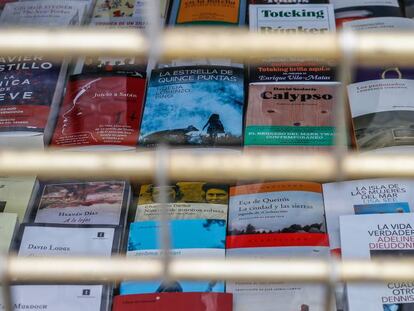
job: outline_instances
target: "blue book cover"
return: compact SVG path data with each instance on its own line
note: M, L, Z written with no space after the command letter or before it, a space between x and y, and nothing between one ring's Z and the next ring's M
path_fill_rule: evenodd
M197 257L224 258L225 254L226 220L193 219L191 220L173 220L170 222L171 244L171 256L180 258ZM168 292L224 292L224 282L212 280L202 281L172 281L167 283L161 280L152 281L134 282L135 281L122 282L120 286L120 292L122 295L131 294L138 294ZM156 221L144 221L131 223L128 244L127 257L133 257L134 256L142 258L157 258L162 254L159 243L159 235L160 223Z
M242 142L244 100L244 70L240 68L223 66L186 66L160 69L152 71L142 120L139 141L140 145L151 146L161 143L176 145L222 146L240 146Z

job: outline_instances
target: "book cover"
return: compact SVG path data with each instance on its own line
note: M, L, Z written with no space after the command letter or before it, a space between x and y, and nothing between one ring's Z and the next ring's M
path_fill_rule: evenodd
M109 225L122 226L124 225L130 197L130 187L128 183L124 181L92 181L82 182L78 181L58 182L49 181L40 184L34 203L28 216L27 222L54 224L79 225Z
M166 189L168 198L168 214L171 219L218 219L227 220L228 204L228 186L220 184L201 182L178 182L171 185ZM158 203L160 193L163 189L152 184L141 185L136 213L135 221L154 220L159 220L162 212L162 205Z
M412 92L414 91L414 81L406 79L385 79L381 80L372 80L355 83L348 85L348 95L353 124L354 136L355 134L357 148L362 151L369 151L390 152L412 150L414 142L414 131L412 127L412 119L414 115L414 107L411 103ZM398 102L394 101L398 97Z
M83 285L15 285L11 286L11 291L13 299L13 310L42 310L65 311L81 310L84 311L108 311L109 297L108 289L101 285L90 285L87 284ZM3 311L5 307L0 293L0 307Z
M333 253L340 255L341 251L339 220L340 216L345 215L404 213L409 213L414 212L414 181L401 179L367 179L363 180L359 180L334 183L326 183L322 185L324 198L327 226L329 237L330 246Z
M17 239L18 249L18 256L34 256L38 257L43 256L89 256L91 257L96 256L109 257L114 253L118 253L120 246L120 232L113 226L103 226L99 227L93 226L85 226L71 227L60 225L50 225L46 226L37 224L22 224L19 230L19 234Z
M154 294L124 295L114 296L113 311L135 311L139 309L141 311L180 311L184 310L203 311L233 311L232 307L233 303L231 294L219 293L158 293Z
M328 238L325 225L322 189L320 184L308 182L272 182L230 187L229 219L228 232L226 243L226 255L229 259L242 257L252 259L282 257L287 259L308 257L313 258L329 257ZM324 290L323 286L305 284L242 282L227 282L226 291L234 294L234 309L238 311L252 310L259 302L262 310L274 310L275 301L282 310L324 310Z
M63 76L66 72L66 66L51 61L40 56L5 56L0 58L0 127L1 137L24 135L31 136L43 135L48 129L53 122L50 119L52 112L57 104L63 90L62 85Z
M170 17L169 18L169 25L190 25L226 25L233 26L244 25L246 12L246 0L234 0L230 1L224 0L211 1L207 0L172 0Z
M158 69L153 71L149 85L141 126L139 142L141 146L153 146L160 143L165 143L176 145L223 146L240 146L242 141L244 98L244 72L241 68L210 66L198 66L196 67L182 67Z
M280 147L313 148L326 148L334 145L335 127L335 106L337 99L339 84L321 84L317 85L291 84L249 84L249 99L246 114L246 126L244 143L245 147L269 147L276 146Z
M18 221L17 214L11 213L0 213L0 254L7 253L12 245L14 233L16 228L18 224Z
M335 18L332 5L328 4L296 4L279 6L272 4L251 4L249 7L249 25L250 31L268 34L322 34L335 31ZM249 66L249 73L250 83L281 82L301 82L305 83L314 82L331 82L336 80L334 62L321 62L316 59L306 61L299 59L282 59L266 59Z
M408 18L413 18L414 16L414 0L405 0L403 1L405 12L405 16Z
M170 221L171 238L171 256L185 258L197 257L198 258L224 258L225 252L226 221L213 219L188 219L184 220L174 220ZM122 295L129 294L139 294L169 292L224 292L224 283L220 281L184 281L178 280L167 283L160 280L154 281L133 282L135 281L122 282L120 286L120 292ZM127 252L127 257L152 258L159 258L162 254L159 243L159 237L160 223L156 221L142 221L132 223L130 227Z
M98 148L135 149L137 142L143 102L146 80L141 78L122 76L89 76L77 75L71 77L68 82L65 97L60 108L56 127L50 144L54 147L79 148Z
M358 260L373 260L390 256L401 258L412 258L414 254L414 214L409 213L405 214L363 215L341 216L340 221L340 226L342 250L342 255L345 260L357 259ZM374 311L380 310L389 311L396 311L413 310L414 306L414 297L412 293L414 285L410 282L396 282L373 284L362 283L358 284L351 283L347 284L347 294L348 310L353 311L359 310Z
M374 32L395 32L403 30L414 30L414 22L411 18L397 17L373 17L375 18L362 19L349 21L343 23L343 29L351 30L355 31Z
M7 26L33 26L56 27L60 27L81 25L84 21L86 12L86 4L82 1L43 0L41 1L27 1L11 2L6 4L0 16L0 25Z
M341 27L343 23L355 20L377 17L388 17L395 16L399 17L403 16L403 12L399 4L398 0L349 0L345 1L341 0L332 0L331 2L334 6L335 11L335 15L337 27Z
M32 192L37 190L37 183L35 177L0 177L0 213L4 212L9 213L16 213L18 216L19 222L23 222L24 217L31 200Z
M249 4L316 4L329 3L329 0L249 0Z
M95 6L93 13L93 18L107 18L105 19L115 18L130 17L143 14L142 11L145 4L145 0L97 0Z

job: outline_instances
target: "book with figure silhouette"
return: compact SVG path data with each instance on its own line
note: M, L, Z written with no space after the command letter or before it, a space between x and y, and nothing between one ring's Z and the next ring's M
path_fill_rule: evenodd
M171 11L168 24L178 26L192 26L196 25L207 26L215 25L222 26L236 26L245 24L246 12L246 0L234 0L230 1L224 0L218 0L214 1L206 0L171 0Z
M134 311L138 310L143 311L182 311L186 310L199 311L233 311L232 305L233 303L231 294L221 293L158 293L154 294L148 294L126 295L114 296L113 311Z
M34 201L30 210L26 215L26 222L42 223L47 224L86 225L107 225L124 226L126 221L126 215L130 201L130 184L124 181L112 180L88 181L64 181L53 181L41 182Z
M169 216L173 219L220 219L227 220L228 202L228 186L214 183L198 182L187 182L181 181L170 185L164 190L167 191L168 202L167 207ZM153 184L141 185L136 213L135 221L154 220L159 220L162 212L163 205L158 203L160 192L164 189Z
M137 142L146 82L146 79L119 75L104 75L79 75L71 76L68 82L65 97L60 108L56 127L54 131L51 143L52 147L63 147L75 150L114 150L134 150Z
M390 16L398 17L403 16L403 10L398 0L346 0L348 1L340 0L333 0L330 2L334 5L335 15L337 27L341 27L343 23L351 21L364 19L376 17L392 17Z
M414 213L405 213L403 214L363 215L348 215L340 217L340 235L342 247L342 255L343 259L349 261L353 260L364 261L387 259L396 261L401 260L408 260L412 261L414 256ZM353 311L358 311L362 310L371 311L409 311L414 310L414 297L412 293L414 289L414 285L412 281L399 281L389 280L388 282L368 283L348 283L346 287L347 301L347 306L346 310Z
M242 68L219 66L189 66L153 70L148 88L146 101L141 126L139 142L141 146L153 146L159 144L211 146L240 146L242 141L244 98L244 72Z
M170 221L171 239L171 256L182 258L217 258L224 259L225 253L226 220L221 219L182 219ZM120 286L120 292L122 295L129 294L141 294L167 292L224 292L224 282L212 280L200 281L173 280L167 283L160 280L152 281L130 281L122 282ZM129 233L127 253L127 257L148 258L160 258L164 251L160 249L159 236L161 225L159 221L140 221L131 223Z
M230 188L228 231L226 243L226 256L230 258L235 257L244 257L252 259L278 257L283 257L287 260L300 257L325 258L329 256L328 237L326 232L322 188L319 183L291 181L292 182L274 182L236 186ZM250 310L259 303L265 310L270 310L275 300L279 301L282 310L300 310L304 308L312 310L325 310L324 286L300 284L279 283L227 282L226 291L234 294L234 310Z

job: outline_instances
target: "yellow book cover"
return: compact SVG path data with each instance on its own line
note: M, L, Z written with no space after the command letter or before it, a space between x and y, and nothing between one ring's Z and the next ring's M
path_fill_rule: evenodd
M17 222L17 214L13 213L0 213L0 253L8 252L12 241Z

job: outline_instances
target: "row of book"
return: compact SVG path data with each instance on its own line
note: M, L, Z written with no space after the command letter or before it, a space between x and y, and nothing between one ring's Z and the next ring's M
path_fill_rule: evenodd
M346 259L367 259L382 256L409 256L414 252L413 233L414 180L382 179L361 180L322 184L310 182L272 182L232 186L199 182L178 182L163 189L151 184L141 186L134 200L129 183L122 181L59 181L37 182L25 179L1 179L0 196L3 211L0 215L0 233L3 251L10 249L20 256L97 256L108 257L117 254L140 258L158 258L163 255L158 238L162 205L158 203L161 189L168 194L167 212L170 218L171 244L171 256L183 258L247 258L254 259L273 258L328 258L332 255L341 255ZM238 310L252 310L259 302L264 310L270 310L276 302L284 310L324 310L325 288L319 285L278 283L224 282L215 280L197 281L154 281L125 281L119 285L119 296L114 297L114 310L126 310L116 306L150 299L148 295L173 297L172 293L181 293L184 301L187 293L200 293L192 298L205 297L214 301L222 299L224 304ZM109 310L117 284L90 285L59 285L49 293L50 285L20 285L13 285L16 303L24 305L37 304L40 300L54 310L66 310L63 306L75 300L88 310ZM337 303L340 309L346 300L349 310L359 310L369 302L370 310L380 310L383 305L401 303L410 304L414 302L403 288L409 285L394 282L384 285L371 286L348 284L346 295L341 286L338 291ZM226 292L233 295L233 299L221 295ZM20 198L19 204L15 199L17 192ZM34 295L40 291L48 295Z
M335 63L296 59L263 59L249 66L248 75L244 65L228 59L173 60L167 64L129 58L87 57L72 61L52 62L41 56L9 56L0 58L0 146L12 146L19 148L63 147L72 150L134 150L138 146L153 147L161 143L182 146L238 147L243 146L248 150L277 148L318 150L333 148L335 133L335 107L338 102L339 86ZM226 25L242 26L248 18L250 31L266 33L301 33L318 34L335 31L337 26L358 31L386 31L414 29L414 21L403 16L403 8L397 0L377 1L334 1L330 4L320 1L312 1L308 4L289 4L285 1L187 1L163 2L160 16L167 19L168 26ZM414 132L411 126L412 106L408 103L413 88L411 68L390 67L384 68L363 68L357 67L352 84L348 85L349 105L350 145L362 151L379 150L384 151L411 150L414 142ZM13 2L6 4L0 18L0 25L67 27L84 23L89 20L90 27L104 26L115 28L146 29L142 1L65 1L64 8L62 3L48 0ZM399 106L392 102L397 97L405 103Z

